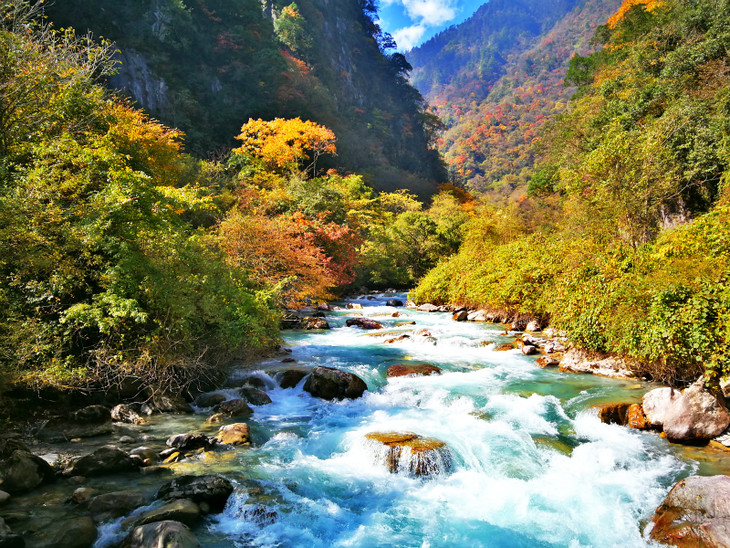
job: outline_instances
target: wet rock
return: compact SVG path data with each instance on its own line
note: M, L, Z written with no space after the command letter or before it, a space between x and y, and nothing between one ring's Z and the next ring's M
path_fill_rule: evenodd
M515 346L511 343L504 343L500 344L495 347L495 351L507 351L514 350Z
M406 308L412 309L416 309L418 306L415 302L411 300L407 300L406 303Z
M212 424L216 424L224 422L228 418L225 414L221 413L214 413L214 414L210 416L206 419L206 423Z
M130 513L137 508L146 505L148 502L147 497L140 493L135 491L117 491L103 494L96 496L89 501L89 509L91 510L92 516L97 523L106 521L120 517Z
M417 310L423 312L437 312L439 309L439 307L430 303L426 303L417 307Z
M428 364L394 364L389 367L386 374L387 377L397 377L413 375L414 376L426 376L434 374L441 374L441 370L439 367Z
M407 321L405 322L400 322L395 324L395 327L408 326L412 325L416 325L416 322L414 321Z
M261 527L273 524L278 517L278 513L274 510L267 507L261 504L244 504L240 512L237 513L237 517L246 521L252 522Z
M188 499L178 499L165 504L158 508L142 515L135 523L136 527L157 522L170 520L180 522L190 526L194 525L201 519L201 511L199 506L194 502Z
M294 358L289 357L281 360L281 363L295 363L298 361Z
M152 448L144 446L135 448L130 451L130 456L139 458L146 464L157 461L158 455L157 451Z
M528 324L528 320L526 319L517 319L511 323L510 327L512 331L525 331Z
M3 518L0 518L0 548L22 548L25 546L25 542L21 536L16 534L8 527Z
M280 329L301 329L301 321L299 317L294 314L287 314L282 317L280 321Z
M410 335L404 334L397 337L391 338L384 341L385 344L393 344L397 342L400 342L411 339Z
M390 299L386 301L386 306L395 307L403 307L404 305L403 301L402 301L398 299Z
M113 408L110 414L113 421L123 422L133 424L144 424L146 423L145 419L134 410L131 406L124 404L119 404Z
M91 501L92 499L100 494L98 490L93 488L85 487L82 487L75 489L71 496L71 502L80 505L84 505Z
M645 430L651 428L651 426L644 412L641 404L631 404L627 411L627 424L632 428L641 430Z
M560 371L571 373L589 373L604 376L618 378L630 378L634 376L632 369L633 364L628 360L616 356L603 353L589 352L575 348L571 348L565 353L561 362Z
M561 343L554 341L549 341L544 345L543 349L546 354L561 353L566 351L566 347Z
M656 512L653 518L653 527L650 533L652 539L661 543L683 547L694 547L717 548L730 546L730 476L718 476L704 477L692 476L681 481L674 486Z
M69 467L63 472L65 476L95 476L115 473L132 471L138 468L137 462L126 452L114 446L108 445L96 450L90 454L73 461Z
M229 417L245 416L253 413L253 411L245 401L241 399L233 399L222 403L216 408L216 412L221 413Z
M84 516L64 520L59 523L54 523L50 530L46 531L45 539L37 548L90 548L94 543L98 535L96 527L93 520L88 517Z
M319 303L317 306L317 310L324 311L330 311L333 309L332 308L329 304L325 303Z
M232 484L225 477L214 475L206 475L200 476L184 475L176 478L161 487L157 494L158 498L167 500L180 499L189 499L199 504L204 502L209 505L210 509L215 512L221 512L233 490Z
M358 310L363 309L362 304L356 303L348 303L346 307L348 309L354 309Z
M386 465L391 472L397 472L406 473L417 476L431 476L449 472L454 464L450 451L444 442L431 438L425 438L410 432L374 432L364 436L373 443L376 454L376 459Z
M41 458L26 451L20 450L16 450L7 458L0 462L0 488L5 491L13 495L27 492L44 483L50 482L55 479L55 473L51 465Z
M358 317L356 318L350 318L346 320L346 325L349 327L357 327L362 329L371 330L382 329L383 325L379 322L370 318L362 317Z
M325 319L317 317L306 317L301 320L301 325L303 329L308 330L330 330L330 325Z
M484 310L478 310L467 313L467 321L476 322L486 322L490 321L488 312Z
M618 404L611 404L599 408L598 416L603 423L610 424L626 425L628 422L628 410L631 404L625 403L620 403Z
M274 376L281 388L294 388L311 372L306 369L287 369L278 373Z
M242 387L239 391L240 395L246 400L248 404L258 406L270 404L273 402L266 392L257 388L251 387Z
M60 419L53 419L44 424L36 434L39 439L51 443L102 436L111 433L113 429L110 414L107 414L106 421L100 423L92 422L77 422L72 420Z
M157 394L153 396L152 403L158 410L164 413L173 413L188 414L193 413L193 410L189 404L181 396L173 394Z
M540 322L536 320L533 320L528 323L527 324L525 330L531 332L535 332L540 331L542 330L542 326Z
M241 386L247 386L257 388L262 390L268 387L267 381L265 379L258 376L249 376L242 379ZM296 359L292 358L288 358L282 361L282 363L291 363L296 362Z
M10 494L4 491L0 490L0 505L2 505L6 503L10 500L11 496Z
M557 358L552 356L542 356L536 360L538 364L541 368L552 367L557 367L561 361Z
M711 439L721 434L730 424L730 416L724 402L714 394L704 388L704 380L701 379L685 390L681 396L674 401L664 417L663 428L668 440L676 442L691 442Z
M196 397L195 402L195 406L203 408L213 407L225 401L227 397L222 394L218 393L204 393Z
M97 424L106 422L110 420L111 416L109 408L99 405L93 405L82 408L72 414L72 419L74 422L88 424Z
M457 312L452 316L452 320L454 321L461 322L467 321L468 317L468 311L464 310L460 310L462 311Z
M201 448L208 450L216 444L214 439L199 433L185 433L172 436L166 440L166 444L168 447L176 449L182 452L194 451Z
M352 399L361 397L365 390L367 390L367 386L363 380L351 373L332 368L319 366L314 368L304 385L303 389L312 395L327 400L337 399L340 400L348 398Z
M187 526L182 523L170 520L151 523L137 527L122 541L121 548L200 548L200 543L196 537Z
M248 425L245 423L234 423L236 424L227 425L220 428L216 437L217 441L220 443L230 445L250 445L250 434Z
M669 410L677 399L681 397L681 392L672 388L664 387L649 391L643 396L642 403L642 407L645 414L650 425L654 427L662 427L666 416Z
M525 344L526 345L523 345L521 350L522 354L527 355L534 355L539 353L538 349L534 346Z

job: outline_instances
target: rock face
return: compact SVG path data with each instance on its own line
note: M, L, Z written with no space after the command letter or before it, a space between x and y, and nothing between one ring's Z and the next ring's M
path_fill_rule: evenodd
M703 380L701 379L685 390L681 397L675 399L668 409L663 421L663 428L669 441L687 442L711 439L721 434L730 424L730 415L723 401L704 388Z
M376 455L376 459L386 465L391 472L395 473L399 472L422 477L431 476L449 472L454 464L450 451L444 442L431 438L425 438L410 432L376 432L367 434L366 438L371 442Z
M122 548L196 548L200 547L199 541L186 525L177 521L167 520L136 527L122 542Z
M441 369L439 367L427 364L394 364L389 367L386 374L387 377L397 377L413 375L424 376L441 373Z
M248 425L245 423L237 423L235 424L227 425L220 428L216 437L219 443L231 445L250 445L250 433Z
M76 460L64 471L64 475L69 476L94 476L136 470L137 466L135 459L132 459L129 454L114 446L103 446L92 453Z
M356 327L369 330L382 329L384 325L370 318L360 317L355 318L351 318L346 320L346 325L349 327Z
M55 478L55 473L52 467L44 460L26 451L20 450L16 450L6 459L0 462L0 488L11 494L25 493L44 483L51 481Z
M699 477L694 476L681 481L674 486L657 510L653 519L654 526L650 534L651 538L661 543L683 547L696 547L717 548L730 546L730 477L726 476Z
M649 391L644 396L642 400L642 407L650 425L656 427L662 427L669 409L677 399L681 397L681 393L673 388L665 387Z
M348 398L353 399L361 397L367 388L367 386L363 380L351 373L328 367L318 366L313 369L309 377L305 383L303 389L312 395L327 400L337 399L340 400Z
M169 500L180 499L188 499L198 503L206 502L212 511L221 512L233 490L232 484L225 477L214 475L207 475L199 476L185 475L174 479L161 487L157 494L158 498Z

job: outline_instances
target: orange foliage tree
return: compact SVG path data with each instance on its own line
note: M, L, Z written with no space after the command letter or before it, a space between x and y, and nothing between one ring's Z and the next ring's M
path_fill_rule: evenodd
M298 117L293 119L277 118L271 121L255 120L251 119L241 127L241 134L236 138L243 142L242 146L234 150L235 153L247 155L258 159L262 162L265 169L280 172L289 172L301 170L305 162L309 162L302 171L312 170L316 176L316 160L323 154L336 154L336 135L326 127L310 121L304 121Z
M627 12L635 6L642 5L645 10L651 12L663 4L663 0L624 0L618 11L613 16L609 18L608 23L609 28L614 28L624 17Z

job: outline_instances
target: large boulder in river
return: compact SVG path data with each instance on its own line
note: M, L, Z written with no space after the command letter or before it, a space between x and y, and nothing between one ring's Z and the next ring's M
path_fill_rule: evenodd
M306 330L329 330L330 326L328 322L323 318L317 317L306 317L301 319L301 327Z
M167 503L160 507L143 514L140 518L135 521L135 525L139 526L162 521L172 520L184 523L189 526L195 525L201 519L201 510L199 506L191 500L185 499L178 499Z
M681 481L674 486L656 512L653 518L653 527L650 534L651 538L663 544L685 547L694 547L717 548L730 546L730 476L716 476L706 477L692 476Z
M706 389L702 378L684 391L680 398L676 399L668 410L663 422L663 429L669 441L682 442L690 442L711 439L721 434L730 424L730 414L721 398Z
M327 400L337 399L340 400L348 398L353 399L361 397L367 388L366 384L362 379L351 373L328 367L318 366L313 369L309 377L305 383L303 389L312 395Z
M444 442L431 438L426 438L410 432L373 432L365 436L375 453L375 458L386 466L393 473L404 473L417 476L431 476L449 472L453 466L453 461L450 451Z
M117 491L101 494L96 496L91 499L88 506L93 518L97 523L106 521L123 516L148 503L147 497L138 491Z
M281 388L295 388L310 372L310 370L301 368L291 368L279 372L274 375Z
M55 478L55 473L51 465L41 458L23 450L16 450L7 458L0 462L0 488L5 491L11 494L25 493L44 483L51 481Z
M175 394L164 393L162 394L155 394L152 399L152 402L155 408L164 413L177 413L186 414L193 413L193 409L185 400L182 396Z
M346 320L346 325L349 327L356 327L369 330L382 329L383 325L379 322L370 318L362 317L355 318L351 318Z
M386 306L393 307L403 307L404 305L403 301L402 301L398 299L390 299L386 301Z
M665 417L675 401L681 397L681 392L672 388L666 387L650 390L643 396L642 403L642 407L649 423L654 427L662 427L664 423Z
M209 437L203 434L197 433L185 433L172 436L166 440L166 445L171 448L174 448L182 452L189 451L194 451L202 448L207 450L214 446L216 442L215 439Z
M128 453L112 445L107 445L96 450L92 453L82 457L72 462L70 466L64 471L64 475L69 476L95 476L136 470L138 467L137 460L132 458Z
M270 404L272 403L272 401L268 394L262 390L251 386L244 386L239 389L239 394L246 400L248 404L258 406Z
M121 545L122 548L200 548L200 543L196 537L187 526L182 523L170 520L155 522L137 527L124 539Z
M439 311L439 307L433 304L429 303L425 303L417 307L418 312L419 311L426 312L435 312Z
M253 411L246 401L242 399L234 399L223 402L215 408L216 412L224 415L230 417L246 416L252 414Z
M176 478L162 486L157 493L158 498L167 500L188 499L198 503L206 502L212 511L219 512L224 508L227 501L233 491L233 486L230 481L219 475L204 475L200 476L187 475Z
M619 403L617 404L613 404L605 405L599 408L598 415L600 419L603 423L610 424L626 425L628 422L628 410L631 404L625 403Z
M389 367L386 374L387 377L416 376L426 376L434 374L440 374L441 370L439 367L428 364L394 364Z
M232 445L250 445L250 433L248 425L245 423L234 423L236 424L226 425L220 428L216 437L217 441L223 444Z
M57 520L47 525L39 536L38 543L32 545L38 548L91 548L96 540L98 533L93 520L88 516ZM0 542L0 546L5 546Z

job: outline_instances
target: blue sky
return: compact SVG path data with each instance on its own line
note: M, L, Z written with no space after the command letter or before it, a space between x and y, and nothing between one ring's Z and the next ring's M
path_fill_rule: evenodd
M380 24L382 29L393 35L398 45L398 51L406 51L422 43L440 31L449 26L463 21L475 12L477 8L489 0L379 0L379 6Z

